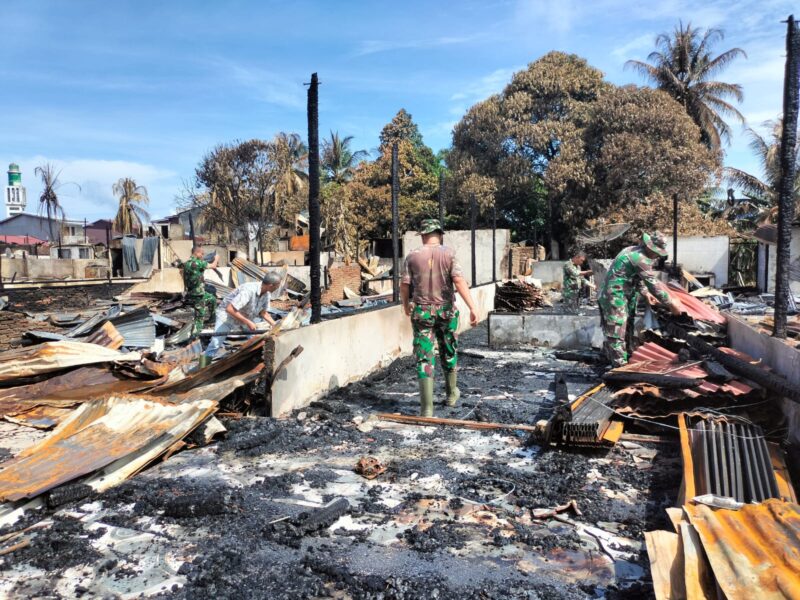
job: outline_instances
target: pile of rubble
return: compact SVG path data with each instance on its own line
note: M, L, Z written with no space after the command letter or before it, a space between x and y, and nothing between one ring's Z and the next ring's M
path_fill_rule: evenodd
M539 424L539 436L556 444L601 446L617 444L625 427L660 433L659 439L675 439L680 444L683 478L676 506L667 510L674 531L657 530L645 534L656 598L713 598L721 592L727 598L754 597L774 589L776 598L795 597L789 590L800 587L800 559L785 550L800 540L800 512L779 433L785 430L779 403L783 398L800 402L800 391L752 357L726 346L726 317L713 306L671 284L670 292L680 298L685 310L679 319L665 313L650 315L640 339L646 340L632 354L627 365L606 372L603 382L572 401L562 399L548 422Z
M539 308L551 306L544 290L539 286L520 280L512 280L497 285L495 295L495 309L503 311L517 312L530 311Z

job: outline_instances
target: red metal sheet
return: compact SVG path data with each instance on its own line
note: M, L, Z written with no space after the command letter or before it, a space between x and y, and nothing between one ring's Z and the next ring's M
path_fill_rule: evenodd
M699 299L689 294L680 287L674 284L668 284L669 292L672 296L677 298L683 304L684 312L694 319L722 325L727 323L727 318L716 309L706 304Z

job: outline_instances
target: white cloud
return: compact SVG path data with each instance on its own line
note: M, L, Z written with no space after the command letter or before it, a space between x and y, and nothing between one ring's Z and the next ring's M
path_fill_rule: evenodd
M482 35L470 35L466 36L445 36L427 39L405 40L363 40L354 54L361 56L383 52L398 50L415 49L424 49L462 44L468 43L479 39Z
M656 34L652 33L647 33L641 35L618 47L612 50L611 54L617 58L626 59L642 51L649 53L653 47Z
M23 184L27 189L28 204L26 212L38 213L38 198L41 193L41 185L35 174L35 168L48 162L53 164L60 173L59 179L62 185L58 193L62 205L68 218L93 220L113 217L117 208L117 202L112 193L112 186L119 178L129 177L148 189L150 200L150 214L154 218L171 213L174 209L174 199L180 188L180 182L175 172L152 165L129 161L90 159L63 159L38 155L24 158L6 157L0 158L0 165L4 166L13 161L19 163L23 177Z
M268 103L292 109L299 109L305 106L306 93L301 80L288 78L273 71L245 65L225 60L218 60L218 65L221 71L231 78L242 87L249 90L255 99Z

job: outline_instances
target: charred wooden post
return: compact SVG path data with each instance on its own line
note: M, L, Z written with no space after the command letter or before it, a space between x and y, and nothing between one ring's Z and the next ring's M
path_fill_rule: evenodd
M789 290L789 277L791 228L794 215L794 191L798 112L800 100L800 38L793 15L789 15L787 23L786 50L787 56L785 70L783 109L783 125L780 149L780 173L778 203L777 243L774 321L773 336L785 339L786 333Z
M492 281L497 282L496 265L496 231L497 227L496 216L496 201L492 208Z
M399 238L398 234L399 214L399 189L398 160L398 143L394 142L392 148L391 175L391 195L392 229L393 267L392 273L393 281L393 301L398 303L399 299L400 274L399 273Z
M113 263L112 259L110 246L111 230L111 225L107 223L106 228L106 244L108 265L107 282L110 285L113 273ZM38 248L37 250L37 256L38 254Z
M678 227L679 205L678 194L673 195L673 259L672 263L674 276L679 277L679 273L677 257L678 245Z
M438 209L439 221L443 228L444 226L445 219L444 196L444 173L440 173L439 176L438 203Z
M313 72L308 90L307 106L308 126L308 146L309 184L309 230L310 274L311 323L320 323L321 317L320 245L319 163L318 108L318 74Z
M470 196L470 216L471 238L471 286L475 287L477 284L476 245L476 228L477 210L475 194L473 192Z

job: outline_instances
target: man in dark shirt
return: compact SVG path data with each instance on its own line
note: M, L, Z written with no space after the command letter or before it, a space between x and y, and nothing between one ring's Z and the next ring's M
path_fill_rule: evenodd
M414 334L413 347L416 358L421 400L421 416L433 416L434 368L435 364L434 339L438 342L442 367L446 374L447 406L455 406L460 395L457 385L457 332L460 312L455 308L455 290L460 294L470 310L470 325L477 325L478 319L468 285L452 249L442 245L443 228L437 219L425 219L419 231L424 245L412 251L405 259L401 282L400 294L406 315L410 316ZM410 297L413 284L413 299Z

